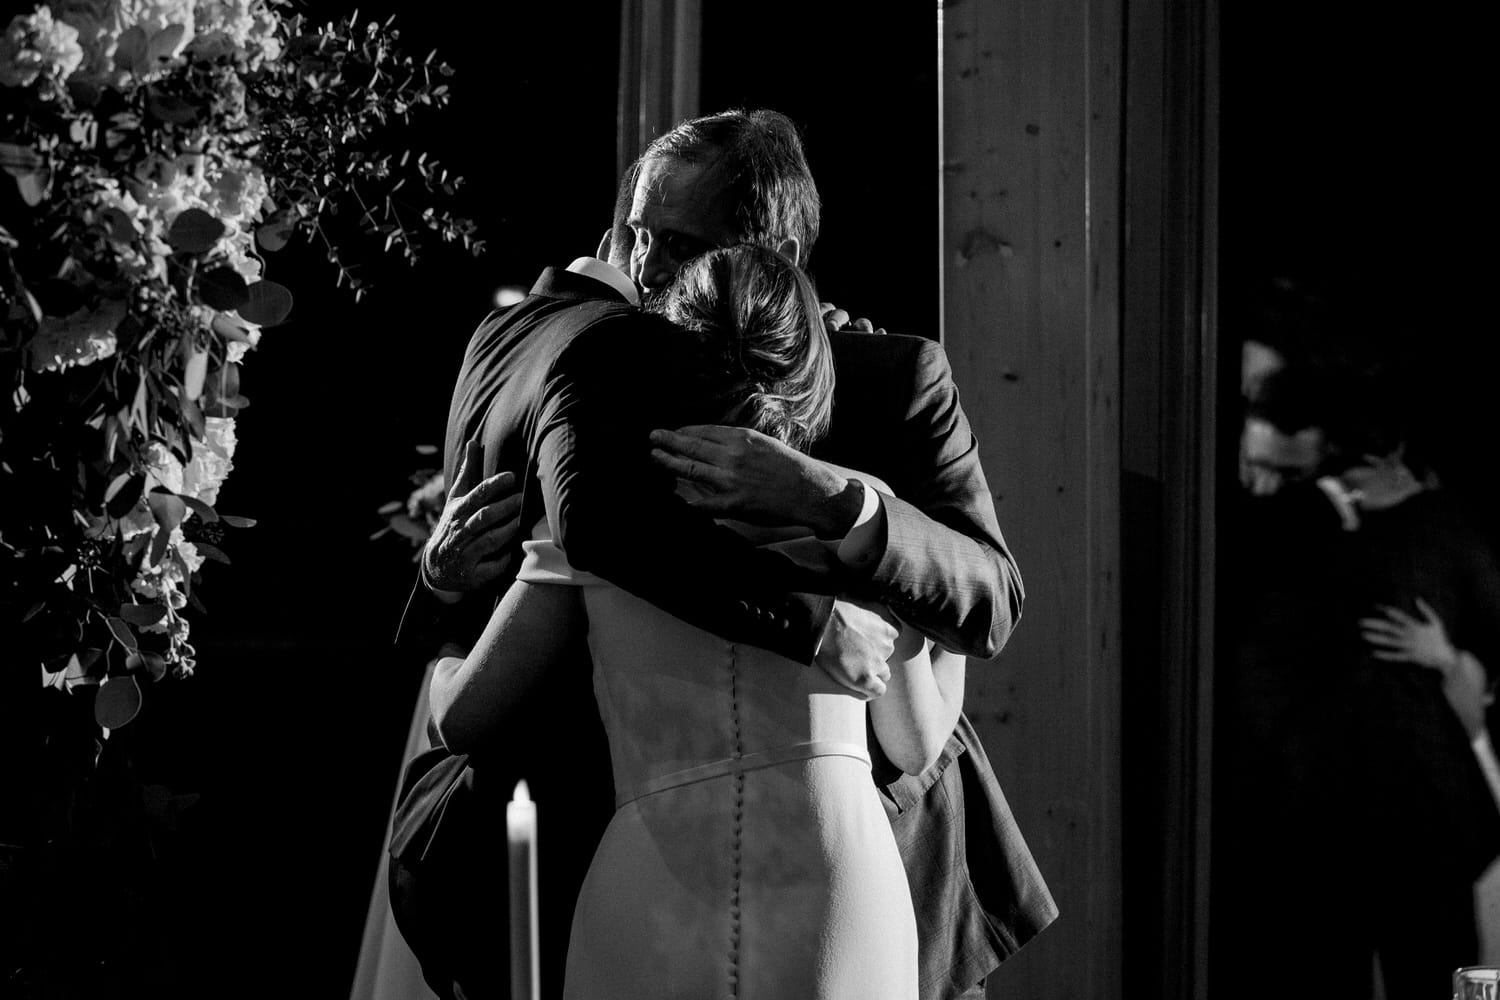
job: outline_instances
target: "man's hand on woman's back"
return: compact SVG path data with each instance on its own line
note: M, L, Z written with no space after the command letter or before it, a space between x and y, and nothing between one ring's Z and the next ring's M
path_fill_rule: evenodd
M484 587L506 574L505 555L518 532L521 495L517 488L517 477L512 472L502 472L481 481L483 451L477 441L471 441L466 447L444 509L421 555L422 580L441 598L457 599L457 595Z

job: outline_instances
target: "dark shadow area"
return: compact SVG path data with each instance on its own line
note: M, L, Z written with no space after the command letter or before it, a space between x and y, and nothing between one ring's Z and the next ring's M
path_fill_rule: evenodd
M875 17L868 6L846 1L813 4L773 0L751 5L705 3L701 101L705 113L731 107L769 107L784 112L801 126L807 155L823 204L821 236L808 265L823 298L891 332L938 338L939 322L937 61L934 10L918 5L888 7ZM788 45L788 25L795 25L801 45Z
M1488 256L1473 249L1482 192L1479 62L1472 26L1423 13L1396 20L1282 3L1223 9L1220 325L1222 350L1219 511L1211 982L1214 997L1301 995L1370 997L1374 948L1386 950L1386 996L1404 997L1401 949L1435 955L1473 930L1443 926L1448 903L1431 894L1478 874L1461 868L1496 846L1489 797L1434 671L1373 660L1354 623L1384 601L1408 608L1423 594L1441 609L1457 641L1486 642L1495 584L1471 557L1496 541L1490 402L1499 352L1477 316ZM1278 329L1309 329L1329 367L1265 395L1264 412L1300 427L1298 407L1318 412L1323 426L1350 419L1350 438L1375 430L1406 443L1406 463L1442 486L1384 511L1365 512L1355 530L1309 481L1251 500L1236 465L1247 408L1241 393L1241 343L1265 335L1269 305ZM1379 371L1379 378L1345 378L1354 369ZM1432 982L1442 992L1442 955Z
M253 402L238 423L239 449L217 507L259 521L224 540L231 567L209 564L198 592L209 612L193 619L199 666L192 680L155 685L142 715L117 737L134 740L146 782L197 797L159 858L160 923L149 932L166 954L157 996L347 996L422 664L401 659L391 643L416 568L399 536L369 539L384 523L376 508L410 493L409 473L437 462L416 453L416 445L440 445L452 386L468 338L500 285L530 285L543 268L593 251L611 216L615 179L616 12L608 6L586 18L567 6L480 5L461 12L462 29L411 2L360 4L363 17L396 16L406 51L419 56L432 49L455 69L450 107L414 120L405 141L465 178L457 209L475 220L489 251L475 260L455 246L437 247L413 270L398 261L371 260L374 290L357 306L316 249L296 244L268 258L267 276L292 288L297 302L289 323L268 331L244 365L243 393ZM353 6L323 3L321 17L343 16Z

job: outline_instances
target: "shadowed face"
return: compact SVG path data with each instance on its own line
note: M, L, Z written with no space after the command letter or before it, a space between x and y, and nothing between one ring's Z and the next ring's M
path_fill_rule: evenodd
M737 243L740 235L734 231L731 212L721 196L719 184L706 176L707 166L658 157L644 163L638 178L627 223L634 237L628 274L643 290L643 299L649 306L685 262L712 249Z
M1322 429L1310 427L1289 435L1267 421L1253 417L1246 420L1241 441L1241 482L1255 496L1265 496L1277 492L1285 485L1307 479L1316 474L1327 455L1327 445Z

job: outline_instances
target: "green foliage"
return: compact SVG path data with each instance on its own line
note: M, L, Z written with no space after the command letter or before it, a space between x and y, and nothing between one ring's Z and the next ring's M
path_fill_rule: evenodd
M284 0L162 0L146 6L70 0L15 17L0 42L0 185L0 268L0 625L9 646L5 669L24 670L59 689L96 688L97 723L106 731L134 718L145 682L194 670L188 618L205 561L228 562L226 536L254 522L216 512L214 502L234 459L236 419L250 403L241 390L241 366L262 335L292 314L292 291L266 277L267 256L300 239L321 248L335 280L360 301L370 283L347 258L351 228L380 250L414 265L432 245L457 244L475 255L483 249L472 224L443 208L462 182L429 156L396 145L412 116L447 104L450 67L403 54L393 22L360 22L356 14L322 24L292 13Z

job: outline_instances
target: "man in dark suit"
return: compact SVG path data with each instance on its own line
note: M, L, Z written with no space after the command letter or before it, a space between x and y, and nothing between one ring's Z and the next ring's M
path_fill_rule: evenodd
M573 372L609 370L596 359L612 354L622 376L643 352L621 326L615 339L600 335L604 319L572 332L558 354L539 384L530 365L502 362L502 343L526 343L558 320L522 334L526 316L562 312L543 303L521 305L521 316L492 317L474 336L450 422L449 450L479 427L489 439L508 425L526 427L532 437L500 436L486 451L486 469L527 468L526 483L551 481L555 534L573 561L699 626L812 663L818 650L842 645L820 641L840 617L819 589L848 592L891 609L947 647L987 659L999 652L1020 610L1020 581L1000 534L987 485L941 349L924 340L845 331L832 337L838 374L832 433L817 454L886 478L893 494L869 494L825 465L746 431L702 425L656 435L660 463L699 486L699 523L658 496L648 500L622 477L640 416L590 428L586 415L611 388L597 378L588 390L559 387ZM817 196L791 122L768 112L735 112L686 123L656 142L638 164L625 229L613 246L631 245L630 275L650 294L664 285L682 262L713 246L753 239L804 261L817 234ZM730 513L759 521L807 524L839 544L850 571L838 581L802 579L766 554L750 555L714 533L705 514ZM391 847L398 919L404 891L398 869L419 869L449 825L453 783L431 782L413 766L402 801L428 804L404 811ZM1006 920L1012 942L1022 942L1052 918L1051 901L1037 877L1017 919L1014 904L982 902L978 922ZM464 562L440 538L423 560L431 586L461 591ZM1030 856L1005 809L984 835L1031 873ZM539 423L505 416L508 398L529 386L550 398ZM691 385L691 364L634 387ZM701 575L662 572L663 552L678 570L696 557ZM544 906L575 889L570 881L542 892ZM536 288L534 297L562 301L557 280ZM525 747L524 723L506 729L505 744ZM544 938L566 942L566 922L546 927ZM570 684L574 711L586 671L582 666ZM629 314L625 294L599 314ZM855 647L874 653L880 632L874 631ZM608 795L601 821L578 839L596 838L608 814ZM565 850L548 843L544 868ZM595 757L607 787L606 754ZM687 594L670 580L695 580ZM569 761L572 781L586 768ZM589 849L575 861L586 868Z

